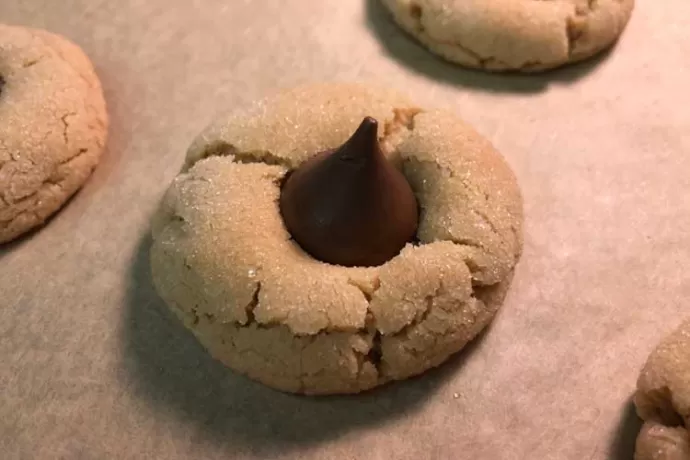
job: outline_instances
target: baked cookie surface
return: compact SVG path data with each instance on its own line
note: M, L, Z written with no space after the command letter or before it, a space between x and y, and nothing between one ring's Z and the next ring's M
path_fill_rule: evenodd
M239 372L280 390L310 394L351 393L418 374L441 363L475 337L490 321L502 303L522 249L522 199L513 173L489 142L449 112L422 110L397 94L356 85L328 84L297 88L269 98L246 111L241 111L210 126L190 147L182 173L173 181L153 222L152 271L156 290L213 356ZM378 119L380 143L387 156L405 174L421 207L416 244L408 244L400 254L378 267L344 267L324 263L309 256L291 239L277 207L284 176L314 154L342 144L367 115Z
M469 67L497 71L517 70L527 72L541 71L588 58L612 45L623 31L631 15L635 0L382 0L400 26L433 52L450 61Z
M97 164L106 141L108 120L100 83L89 60L77 46L61 37L44 31L19 27L0 25L0 135L0 243L8 241L43 223L54 213L81 187Z
M650 356L641 373L635 398L635 403L639 416L646 421L637 441L636 460L690 460L690 320L686 320L682 325L663 340Z

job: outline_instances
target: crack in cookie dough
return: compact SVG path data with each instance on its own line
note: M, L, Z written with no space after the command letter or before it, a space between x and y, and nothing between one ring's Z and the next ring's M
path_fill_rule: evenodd
M648 417L658 421L665 426L674 427L684 427L684 416L680 414L673 404L673 396L669 385L665 385L648 391L645 396L648 400L646 402L652 412ZM690 417L690 413L685 416Z
M57 166L62 166L67 165L72 162L79 159L79 158L88 153L89 149L87 148L80 148L71 156L65 159L60 161Z
M31 59L23 63L22 66L23 69L27 69L33 66L38 64L40 62L40 58L33 58L35 59Z
M259 295L261 290L261 286L262 286L261 282L257 282L256 287L253 294L252 293L252 298L249 304L245 307L245 311L247 316L247 321L243 324L250 324L255 322L254 310L255 310L259 303Z
M401 144L414 130L415 124L415 118L420 114L424 112L422 109L415 107L397 107L392 109L392 118L385 119L383 125L383 134L380 139L380 144L385 154L392 163L399 166L400 160L397 150L397 146Z
M384 142L387 138L403 128L409 131L413 131L415 124L415 117L424 111L423 109L415 107L406 107L402 108L398 107L399 108L393 108L393 118L385 120L384 127L384 135L382 139Z
M394 335L398 335L405 336L411 328L413 328L426 321L430 314L434 305L434 300L442 295L444 289L442 280L439 280L438 286L435 288L433 293L425 295L423 298L423 302L421 303L424 307L421 311L417 311L412 319L399 330L394 332ZM400 300L404 300L404 298Z
M76 116L78 114L75 112L70 112L61 116L60 118L63 125L62 136L63 136L63 140L66 146L69 146L69 138L68 134L69 124L67 120L68 118Z
M568 47L568 56L572 58L578 45L580 40L584 38L588 28L589 27L590 15L594 13L598 5L597 0L587 0L587 4L584 6L578 3L573 5L573 14L565 18L565 30Z
M213 157L232 157L236 163L249 164L263 164L268 165L289 167L289 163L267 150L263 150L241 151L231 144L224 141L218 141L204 149L201 156L189 164L184 167L183 172L188 170L198 162Z
M40 218L38 214L34 211L28 210L23 210L11 218L6 220L0 218L0 229L6 229L10 227L14 223L23 219L30 218L36 219Z

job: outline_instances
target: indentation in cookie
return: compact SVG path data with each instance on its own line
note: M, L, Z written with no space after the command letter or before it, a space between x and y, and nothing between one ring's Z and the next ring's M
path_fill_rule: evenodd
M376 369L378 374L380 375L380 367L383 357L382 347L381 340L382 335L377 329L372 339L372 344L370 349L367 354L367 359Z

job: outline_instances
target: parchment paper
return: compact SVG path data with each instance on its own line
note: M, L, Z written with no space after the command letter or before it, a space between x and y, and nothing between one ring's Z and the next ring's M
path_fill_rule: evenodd
M638 425L629 402L639 369L658 340L689 313L690 206L690 4L684 0L639 0L633 19L616 49L599 59L538 77L488 75L447 65L412 42L393 25L375 0L123 0L0 0L0 21L47 28L77 41L92 58L103 81L112 121L108 151L91 181L46 228L0 251L0 459L486 459L629 460ZM425 105L452 107L494 142L515 170L525 195L526 247L507 301L492 327L467 351L433 373L357 397L312 399L281 394L239 377L212 360L167 311L150 286L148 221L168 184L178 170L189 142L214 116L285 86L327 79L371 81L395 86Z

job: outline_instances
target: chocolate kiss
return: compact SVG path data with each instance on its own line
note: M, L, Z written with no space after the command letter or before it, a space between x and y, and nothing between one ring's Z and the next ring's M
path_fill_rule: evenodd
M286 227L294 239L304 250L315 258L327 263L345 266L375 266L383 264L398 254L405 244L414 238L418 223L418 206L412 190L402 173L389 163L382 152L377 139L378 121L368 116L348 141L339 148L320 153L305 162L287 178L281 193L280 208Z

